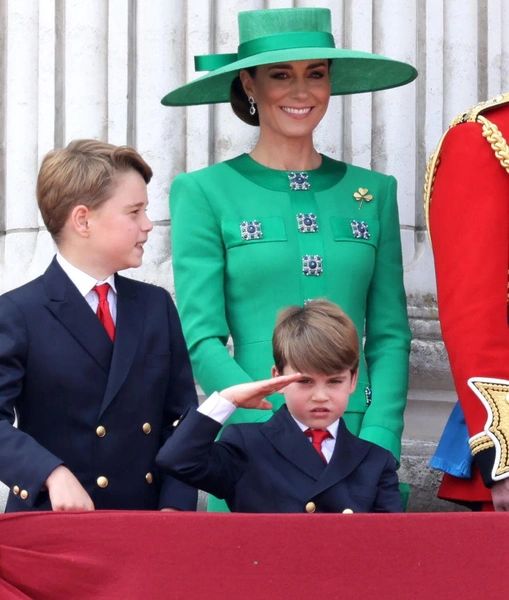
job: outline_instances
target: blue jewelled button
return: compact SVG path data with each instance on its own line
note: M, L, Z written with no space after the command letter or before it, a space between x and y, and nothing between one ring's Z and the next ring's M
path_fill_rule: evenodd
M263 234L260 221L254 220L252 221L244 221L240 224L241 238L246 241L260 239L263 237Z
M304 191L308 190L311 186L308 180L309 178L308 174L304 172L292 172L288 174L289 184L290 182L290 188L295 191Z
M363 221L352 220L350 224L352 229L352 233L354 238L367 240L371 237L368 229L368 225Z
M313 233L317 232L319 228L317 224L317 217L312 213L300 213L296 215L298 226L299 231L302 233Z
M302 258L302 271L304 275L309 276L320 276L323 272L323 261L321 256L317 255L304 255Z

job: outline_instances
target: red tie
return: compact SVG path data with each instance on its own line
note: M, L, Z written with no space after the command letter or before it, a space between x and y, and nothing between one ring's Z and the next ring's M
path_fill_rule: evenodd
M99 300L97 311L97 315L99 319L103 324L111 340L114 341L115 335L115 325L111 315L110 308L107 296L110 286L107 282L103 284L94 286L93 290L98 294Z
M313 446L324 461L327 462L325 457L322 451L322 442L326 439L332 437L328 430L316 429L307 429L304 433L309 437L311 437L311 442Z

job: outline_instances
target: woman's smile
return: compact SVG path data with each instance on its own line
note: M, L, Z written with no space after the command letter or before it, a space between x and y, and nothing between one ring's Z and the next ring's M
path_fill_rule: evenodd
M312 111L313 107L305 107L301 108L285 107L284 106L280 108L286 113L293 117L304 117L306 116Z

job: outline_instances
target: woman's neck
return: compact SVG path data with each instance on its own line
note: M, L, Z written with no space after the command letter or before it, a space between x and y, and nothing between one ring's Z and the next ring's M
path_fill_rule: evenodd
M251 158L260 164L271 169L289 171L306 171L315 169L320 167L322 160L321 156L314 147L312 138L304 140L300 138L292 139L286 138L274 140L268 140L261 135L258 142L250 154Z

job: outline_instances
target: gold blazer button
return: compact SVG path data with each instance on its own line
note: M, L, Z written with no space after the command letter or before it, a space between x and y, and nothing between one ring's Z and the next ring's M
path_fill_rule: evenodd
M101 425L96 428L96 435L101 438L105 436L106 435L106 431L105 427Z
M25 490L21 490L20 493L20 498L24 500L26 500L27 499L29 495L27 491Z
M101 488L105 488L107 487L109 483L108 479L104 476L101 476L97 478L97 485Z
M154 483L153 482L153 476L150 472L145 475L145 478L148 484Z
M148 435L149 434L151 433L152 429L152 428L151 424L147 422L148 423L144 423L142 427L143 432Z
M316 504L313 502L308 502L305 507L306 512L309 513L314 513L316 510Z

